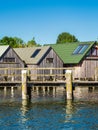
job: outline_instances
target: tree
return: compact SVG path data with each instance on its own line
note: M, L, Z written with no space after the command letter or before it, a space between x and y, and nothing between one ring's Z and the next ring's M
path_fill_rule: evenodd
M15 37L13 38L18 46L19 47L23 47L24 46L24 42L21 38Z
M34 37L33 38L33 39L27 42L27 45L28 47L37 46L37 44Z
M73 35L67 32L62 32L64 33L59 34L56 42L57 44L60 43L67 43L74 42L78 42L78 39Z
M15 37L14 38L6 36L4 37L0 40L0 45L9 45L14 48L18 47L22 47L23 43L23 40L19 38Z

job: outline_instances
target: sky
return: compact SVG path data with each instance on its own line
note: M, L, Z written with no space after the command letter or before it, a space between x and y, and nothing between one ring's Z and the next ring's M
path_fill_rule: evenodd
M81 41L94 41L98 40L98 0L0 0L0 39L1 39L5 36L14 37L16 37L20 38L26 42L33 39L34 36L36 42L41 45L46 44L52 44L56 43L57 38L60 33L64 32L68 32L73 35L75 35L78 40Z

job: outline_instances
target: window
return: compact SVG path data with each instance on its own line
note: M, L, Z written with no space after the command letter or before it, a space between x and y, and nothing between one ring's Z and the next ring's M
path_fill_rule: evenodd
M77 54L79 51L80 49L81 51L82 45L80 45L74 50L73 54Z
M46 58L46 63L53 63L53 58Z
M15 62L15 58L13 58L5 57L3 60L3 62Z
M80 45L74 50L73 54L83 54L85 52L89 45L85 44L85 45L82 44Z
M34 53L32 54L31 58L33 58L37 56L41 49L36 49Z

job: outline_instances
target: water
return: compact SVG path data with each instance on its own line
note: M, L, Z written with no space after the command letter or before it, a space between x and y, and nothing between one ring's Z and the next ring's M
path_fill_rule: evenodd
M12 91L9 87L6 92L6 88L4 89L0 89L0 130L98 130L98 92L97 87L94 91L93 89L88 90L88 88L80 88L76 88L74 92L74 100L72 101L66 101L65 96L65 92L62 88L62 90L56 90L55 94L52 90L50 91L44 92L40 89L40 94L38 91L34 90L34 92L32 89L32 96L31 101L23 100L21 100L21 90L19 89L12 89Z

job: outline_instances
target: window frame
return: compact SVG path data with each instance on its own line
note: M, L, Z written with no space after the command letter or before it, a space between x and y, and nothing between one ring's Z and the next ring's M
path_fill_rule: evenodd
M31 56L31 58L35 58L39 53L41 50L42 49L36 49Z
M79 44L75 50L74 50L72 54L75 55L82 54L86 51L89 46L89 44L80 44L80 46Z
M4 57L3 60L4 63L15 63L15 57Z
M53 63L53 58L46 58L46 63L50 63L49 64Z

